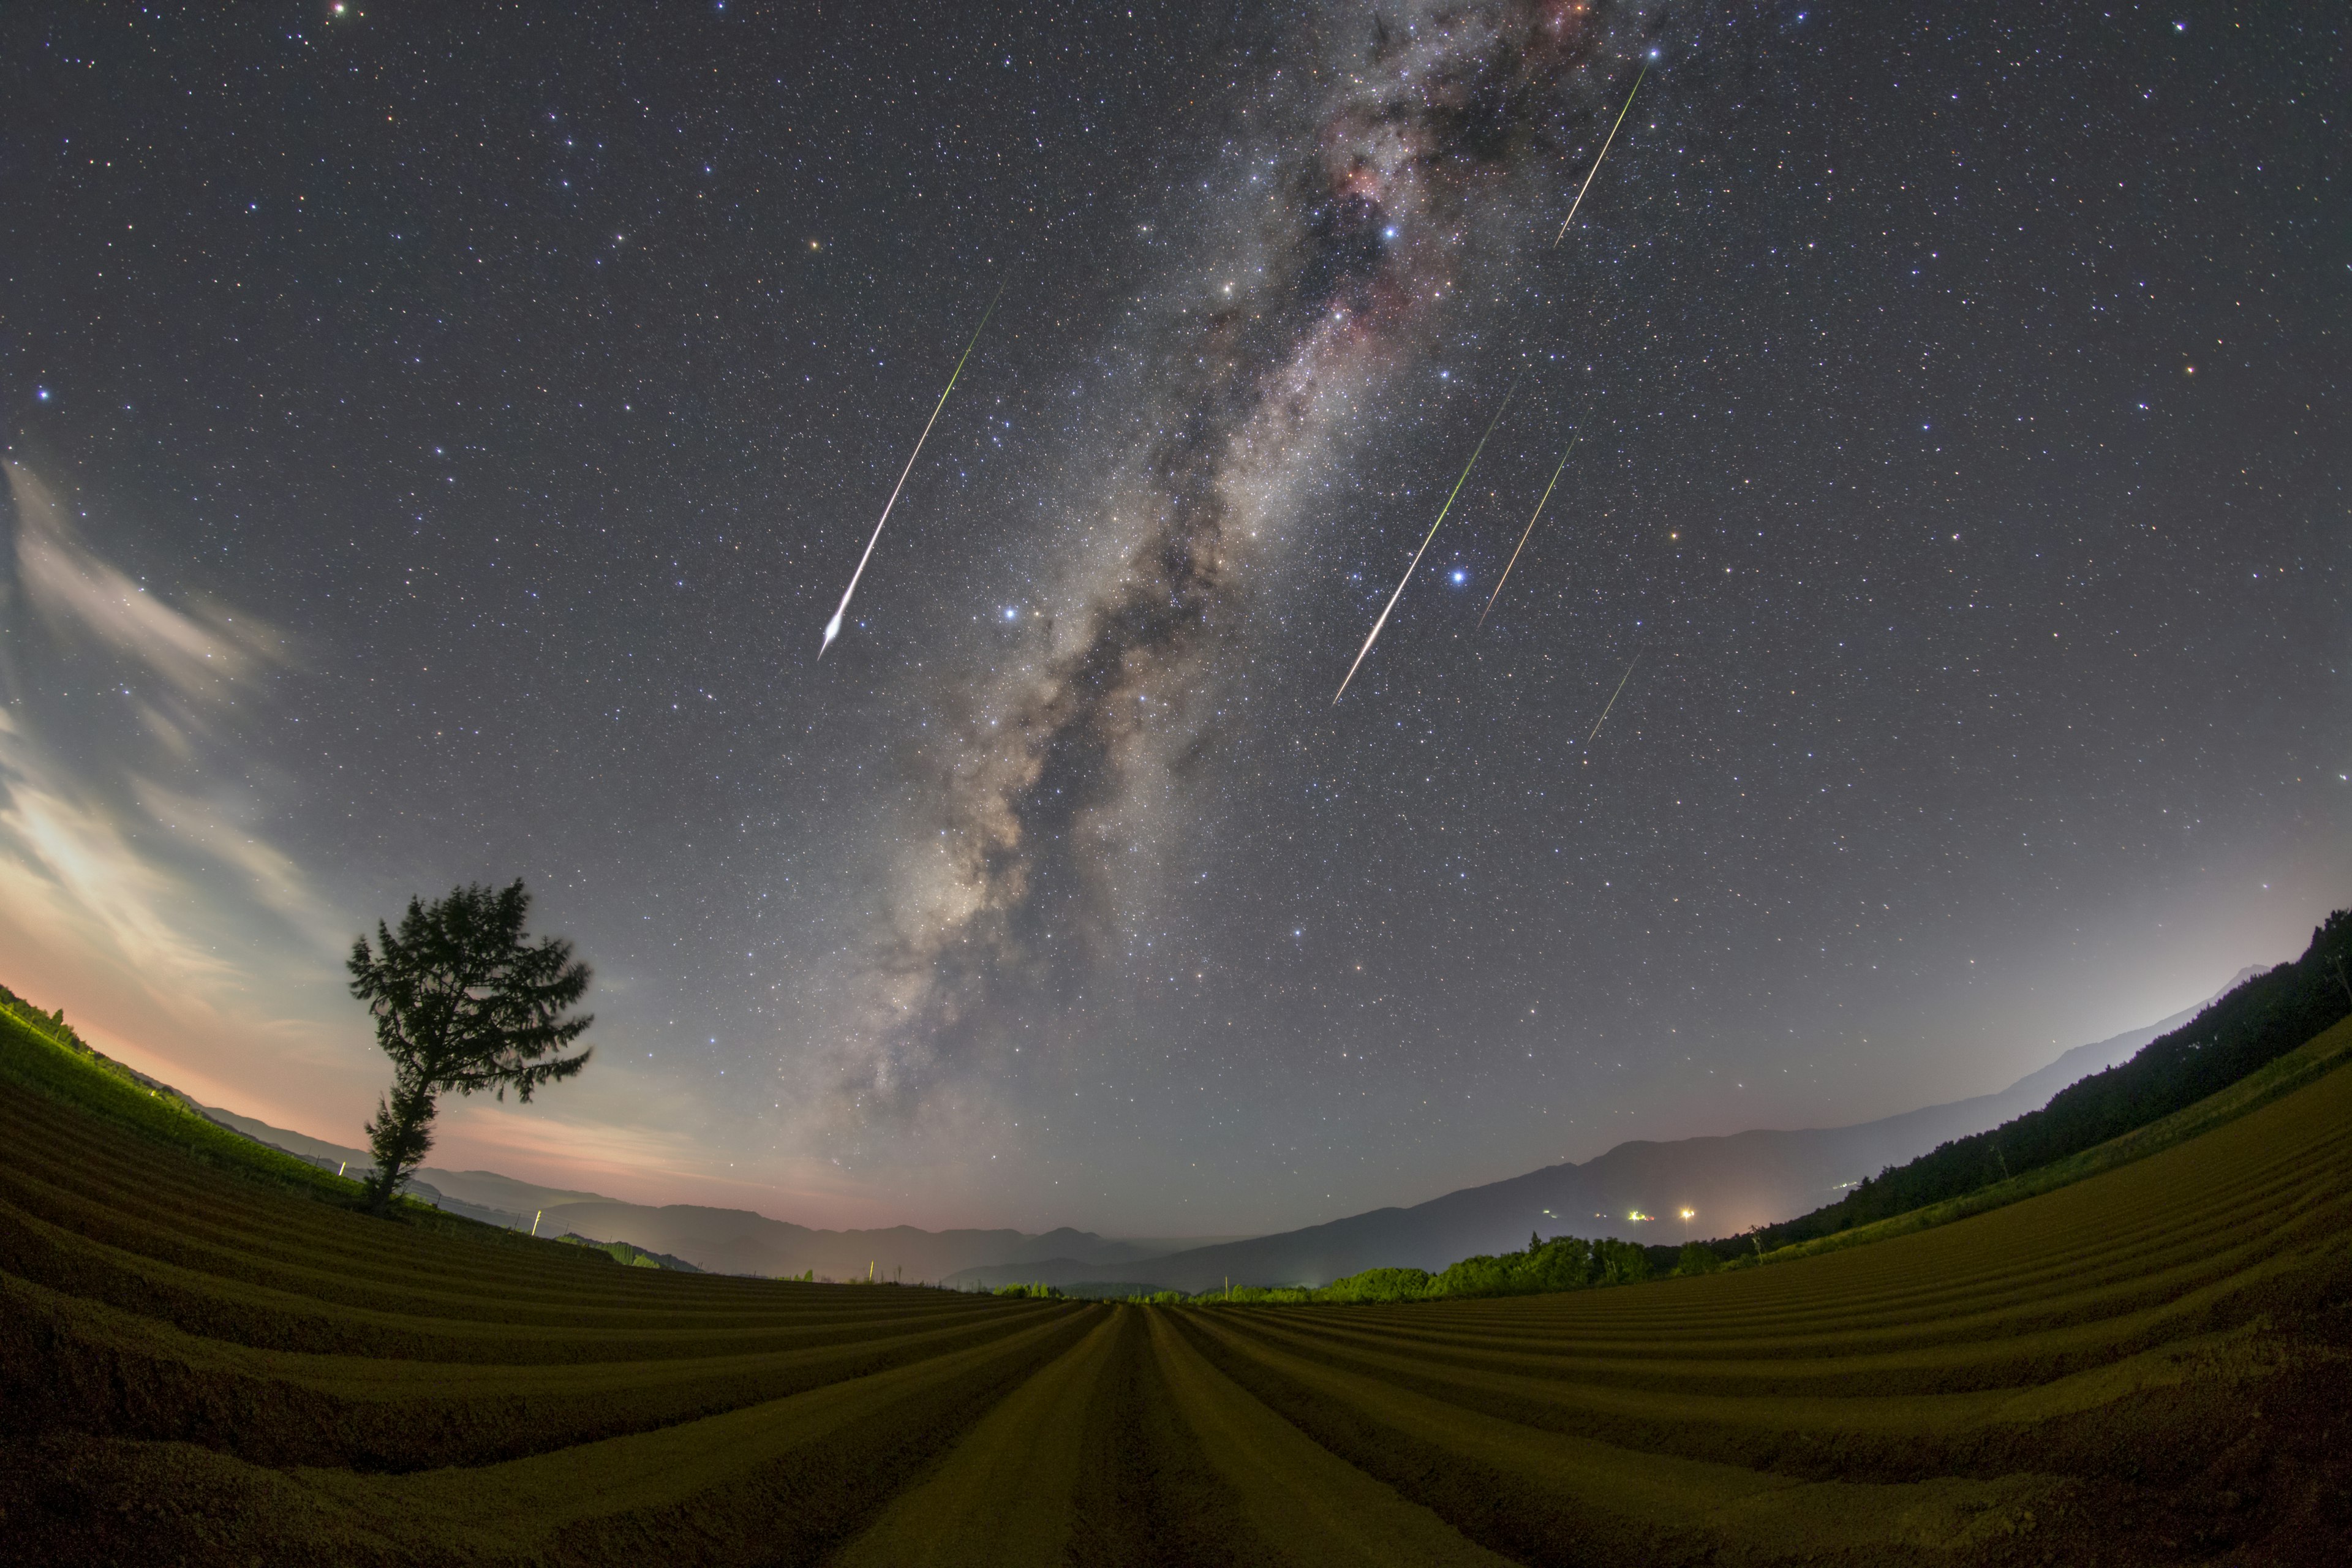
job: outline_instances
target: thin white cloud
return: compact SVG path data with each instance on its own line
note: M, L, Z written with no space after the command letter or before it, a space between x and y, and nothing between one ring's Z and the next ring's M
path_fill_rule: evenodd
M243 892L286 921L294 930L315 933L337 929L343 919L320 898L294 859L261 837L248 802L234 797L207 798L176 792L146 778L131 778L131 788L147 820L171 832L180 842L205 853L218 867L238 876Z
M215 942L169 918L165 911L192 901L193 890L156 864L151 850L138 841L137 827L100 803L81 798L60 776L56 759L25 729L0 713L0 895L20 908L42 908L56 923L167 984L224 980L232 971Z
M284 637L227 606L152 594L84 542L67 504L22 463L4 462L15 513L14 573L18 609L0 629L0 668L10 679L0 717L0 896L20 917L1 957L20 989L66 973L81 977L74 1001L85 1016L168 1020L190 1040L247 1037L256 1050L283 1050L289 1026L314 1025L340 998L337 933L346 927L292 856L269 839L252 779L261 773L243 732L263 704L262 679L288 662Z
M19 583L35 613L57 630L81 633L133 659L185 698L209 701L224 700L228 688L250 680L268 665L284 662L285 638L268 626L198 598L184 610L167 605L138 582L81 544L65 505L50 488L19 463L6 459L5 467L17 518L16 564Z

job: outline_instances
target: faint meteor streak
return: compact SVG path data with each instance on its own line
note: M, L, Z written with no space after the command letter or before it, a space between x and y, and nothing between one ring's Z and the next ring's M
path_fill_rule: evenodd
M1518 542L1477 623L1481 628L1507 580L1510 573L1529 538L1546 503L1576 444L1580 440L1580 435L1572 438L1564 452Z
M1584 196L1607 153L1646 75L1648 62L1645 60L1619 115L1571 205L1570 211L1555 237L1555 247L1562 241Z
M1367 637L1334 698L1332 705L1337 706L1359 668L1368 655L1430 543L1477 461L1484 447L1528 373L1524 366L1487 426L1434 522Z
M819 659L840 633L848 606L893 507L959 376L1005 289L1002 285L962 353L894 488L835 615L824 628Z
M1597 735L1600 729L1612 709L1614 702L1622 692L1634 667L1638 662L1638 656L1629 663L1628 668L1601 714L1588 736L1588 747Z

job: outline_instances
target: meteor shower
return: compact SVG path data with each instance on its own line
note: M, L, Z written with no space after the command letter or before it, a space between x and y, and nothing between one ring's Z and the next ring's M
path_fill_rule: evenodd
M2158 10L1719 0L1439 0L847 6L808 0L114 6L25 0L0 14L0 1563L216 1565L1388 1564L2304 1565L2352 1561L2352 436L2346 410L2348 16L2308 3Z

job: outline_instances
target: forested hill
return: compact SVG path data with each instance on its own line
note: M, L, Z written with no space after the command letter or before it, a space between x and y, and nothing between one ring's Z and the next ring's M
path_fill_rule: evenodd
M2059 1091L2043 1109L2016 1118L1987 1132L1954 1140L1900 1167L1889 1167L1834 1205L1713 1245L1725 1257L1812 1240L1957 1197L2080 1152L2194 1104L2303 1045L2352 1013L2352 910L2337 910L2317 929L2302 957L2247 980L2205 1008L2190 1023L2154 1040L2128 1060Z

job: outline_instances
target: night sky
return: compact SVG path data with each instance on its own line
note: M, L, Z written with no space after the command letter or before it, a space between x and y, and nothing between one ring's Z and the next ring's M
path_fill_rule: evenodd
M2336 8L1865 5L404 7L18 5L0 11L0 416L11 544L0 573L0 978L196 1095L351 1144L388 1072L340 972L352 936L416 893L520 876L596 969L596 1066L525 1109L452 1102L435 1157L641 1199L729 1202L808 1223L1081 1225L1116 1234L1236 1233L1314 1222L1659 1136L1848 1121L1998 1088L2074 1045L2153 1020L2300 946L2352 889L2346 20ZM819 637L962 346L1002 290L822 663ZM1343 701L1332 694L1497 411L1501 419ZM1578 442L1492 614L1478 617L1570 438ZM1640 94L1565 236L1569 205L1644 61Z

